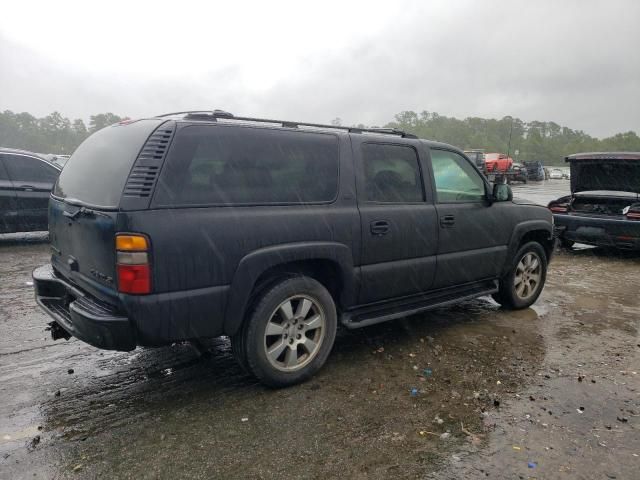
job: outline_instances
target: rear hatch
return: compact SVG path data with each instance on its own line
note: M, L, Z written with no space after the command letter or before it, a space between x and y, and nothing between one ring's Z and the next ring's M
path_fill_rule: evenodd
M625 214L630 208L634 208L640 200L640 158L636 153L605 153L579 154L567 157L571 172L571 191L573 196L570 211L579 215L597 216L621 219L625 219Z
M603 191L626 192L640 195L640 157L636 158L630 154L624 155L620 154L616 157L611 156L607 158L604 154L593 154L594 159L584 155L566 157L570 164L571 182L571 193L592 191Z
M115 244L115 232L126 230L126 219L120 211L124 189L130 189L131 177L137 177L132 169L150 135L165 121L157 118L124 123L105 128L92 135L79 146L67 163L54 188L49 206L49 225L53 267L57 274L104 301L116 304L117 294Z

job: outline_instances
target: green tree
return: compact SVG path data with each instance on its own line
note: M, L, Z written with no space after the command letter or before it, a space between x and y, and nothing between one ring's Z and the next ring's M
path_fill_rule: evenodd
M97 114L90 117L89 130L90 133L93 133L101 129L119 122L124 119L112 113L108 112L108 113Z
M17 148L43 153L66 154L71 154L84 139L90 134L83 120L76 118L73 122L58 112L54 112L42 118L38 118L26 112L17 113L7 110L0 113L0 146L4 147ZM118 116L111 113L92 115L93 125L96 129L102 125L109 125L122 119Z

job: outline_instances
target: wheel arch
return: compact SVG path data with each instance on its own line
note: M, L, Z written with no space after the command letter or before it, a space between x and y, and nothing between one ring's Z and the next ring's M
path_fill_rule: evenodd
M541 244L545 252L548 262L553 252L553 226L549 222L542 220L531 220L518 224L515 228L508 247L508 250L505 264L503 268L502 275L507 273L513 261L513 257L517 252L521 246L530 241L535 241Z
M250 253L240 261L232 281L229 298L225 310L224 333L231 336L237 332L243 321L253 294L262 290L272 284L275 279L295 274L307 275L323 284L331 294L338 307L352 305L357 295L353 261L351 250L346 245L334 242L305 242L263 248Z

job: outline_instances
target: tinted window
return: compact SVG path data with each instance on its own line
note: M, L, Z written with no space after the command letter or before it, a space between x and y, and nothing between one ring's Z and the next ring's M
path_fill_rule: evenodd
M366 143L362 145L363 162L366 200L385 203L410 203L423 201L423 191L421 183L421 178L416 151L412 147Z
M185 127L176 135L166 164L162 171L154 201L159 205L258 204L277 204L332 201L336 196L338 181L338 141L334 135L305 132L296 132L248 127L203 125Z
M4 163L11 179L15 182L31 182L48 183L53 184L58 176L58 171L53 167L46 164L45 161L31 157L19 155L6 154L4 157Z
M484 182L479 174L464 157L453 152L431 149L431 157L436 187L437 199L438 203L463 202L474 202L481 201L485 195L485 189Z
M125 183L136 157L149 136L163 121L159 119L150 119L133 122L125 125L116 125L104 128L93 134L78 147L66 164L61 174L54 190L54 195L92 205L111 208L118 206Z

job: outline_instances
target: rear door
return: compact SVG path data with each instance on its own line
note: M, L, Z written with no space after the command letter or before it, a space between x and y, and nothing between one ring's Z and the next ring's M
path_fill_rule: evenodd
M115 298L117 289L116 270L115 235L118 231L127 232L133 228L127 223L127 215L119 212L123 192L134 184L139 195L149 197L148 191L153 183L152 174L141 176L132 171L134 162L145 154L162 161L167 142L157 141L153 148L149 147L147 141L158 126L164 122L160 119L149 119L107 127L93 134L78 147L64 168L54 188L49 208L50 238L53 265L57 272L101 299L110 301Z
M391 139L387 142L368 139L366 136L352 135L352 147L356 164L358 205L360 214L362 242L361 259L361 270L362 284L360 292L360 304L366 304L392 298L418 294L429 290L432 285L436 267L437 235L437 215L429 190L425 191L423 179L423 149L420 141L395 142Z
M47 212L50 193L60 171L44 160L21 154L4 154L4 163L15 190L19 224L22 230L47 230Z
M434 287L448 287L497 277L505 261L508 241L512 232L511 216L503 209L508 208L509 202L497 202L491 205L486 201L485 183L480 174L465 157L454 151L430 148L430 152L437 211L439 223L438 267Z
M3 159L4 155L0 153L0 233L5 233L17 231L17 210L15 192L13 184L9 177L5 167Z

